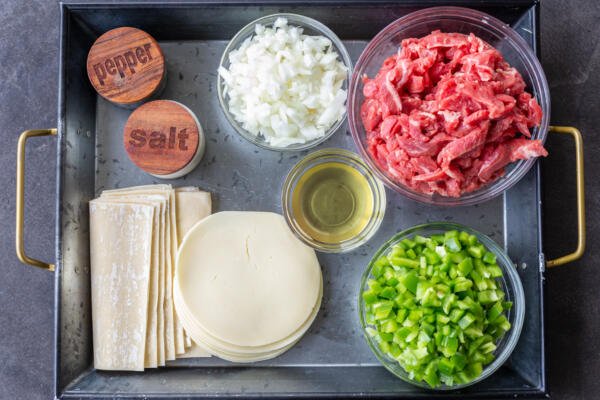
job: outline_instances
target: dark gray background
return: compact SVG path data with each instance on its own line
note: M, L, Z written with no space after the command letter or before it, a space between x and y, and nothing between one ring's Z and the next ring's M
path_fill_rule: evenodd
M53 333L53 274L22 265L14 254L15 157L18 134L25 129L56 127L59 26L59 9L56 1L1 0L0 8L0 137L5 145L0 157L0 217L3 222L0 240L0 399L47 399L52 397ZM600 2L544 0L542 4L541 24L542 60L552 92L552 123L556 125L574 125L582 131L586 150L588 246L585 257L577 262L547 272L546 330L549 386L552 397L558 399L600 399L600 270L598 241L600 237L600 187L596 177L600 167L600 137L597 133L600 121ZM544 248L547 258L562 255L575 247L575 220L574 159L572 142L566 138L551 136L547 143L551 156L542 162L544 189ZM28 255L49 261L54 259L55 139L35 139L28 145L26 165L26 240Z

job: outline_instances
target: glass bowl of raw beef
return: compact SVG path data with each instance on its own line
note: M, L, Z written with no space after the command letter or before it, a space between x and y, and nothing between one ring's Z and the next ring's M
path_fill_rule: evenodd
M361 155L387 186L416 201L443 206L468 205L484 202L502 193L518 182L531 168L538 157L548 155L543 146L547 133L550 114L549 88L541 66L533 51L518 33L500 20L478 11L459 7L433 7L409 14L388 25L368 44L358 60L350 83L348 111L350 130Z

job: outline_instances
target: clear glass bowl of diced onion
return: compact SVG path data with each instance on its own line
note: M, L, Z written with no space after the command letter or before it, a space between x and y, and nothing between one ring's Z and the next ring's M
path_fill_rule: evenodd
M352 67L350 57L342 41L325 25L311 18L291 13L279 13L262 17L250 23L243 28L231 39L223 53L217 73L217 83L219 102L226 118L234 129L244 138L262 148L280 151L300 151L316 146L331 137L342 125L346 117L347 90ZM246 48L252 39L266 30L283 30L289 35L300 35L300 47L310 49L302 53L307 57L302 60L296 58L302 51L292 47L291 56L283 48L277 53L279 57L289 57L297 62L286 62L287 73L294 79L286 79L286 71L267 75L268 68L258 68L263 75L253 78L249 72L244 79L252 81L244 88L244 81L235 88L231 83L232 52L234 59L241 49ZM329 74L335 78L329 79L322 74L314 74L313 64L321 62L320 49L330 62L323 69L332 68L332 57L338 69ZM319 82L321 96L315 96L314 81ZM292 96L285 96L289 88L293 84L295 92ZM303 35L312 36L315 40L302 41ZM307 69L313 73L299 72L304 65L308 65ZM298 74L307 74L303 80ZM276 35L271 35L274 41L278 40ZM286 43L294 43L286 39L282 39ZM278 92L284 92L278 100ZM295 100L301 98L303 105ZM322 104L330 104L325 109Z

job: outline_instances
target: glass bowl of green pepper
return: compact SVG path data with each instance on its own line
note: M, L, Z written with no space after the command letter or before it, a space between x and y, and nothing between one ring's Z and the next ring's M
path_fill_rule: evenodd
M475 384L494 373L508 358L517 344L524 320L525 302L523 288L516 268L504 250L489 237L468 227L454 223L434 222L410 228L395 235L380 248L371 260L362 278L359 297L359 309L361 325L368 344L383 366L399 378L416 386L433 390L454 390Z

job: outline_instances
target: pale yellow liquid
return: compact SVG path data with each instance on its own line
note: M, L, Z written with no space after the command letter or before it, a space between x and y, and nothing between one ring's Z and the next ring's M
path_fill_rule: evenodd
M336 244L351 239L363 231L372 216L374 199L367 180L359 171L343 163L337 162L328 162L316 166L307 171L299 180L292 197L292 205L294 216L299 226L307 235L320 242L331 244Z

